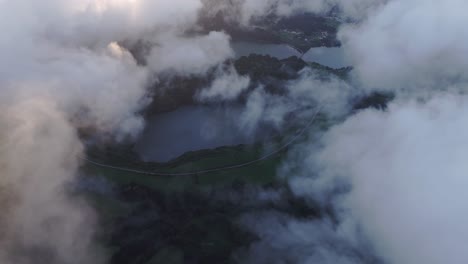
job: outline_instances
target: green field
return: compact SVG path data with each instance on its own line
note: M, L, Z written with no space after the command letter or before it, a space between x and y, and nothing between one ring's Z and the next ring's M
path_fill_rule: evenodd
M257 207L251 205L249 198L240 197L238 202L228 201L218 198L231 193L241 192L250 186L262 190L287 189L286 179L277 176L277 170L289 153L287 148L268 158L245 167L187 176L165 176L149 175L100 166L90 163L84 163L81 169L85 177L90 177L104 179L114 186L115 194L111 195L95 192L86 195L98 212L103 226L100 230L99 238L107 249L111 258L110 264L149 264L184 263L195 258L200 263L238 263L233 261L232 254L246 248L257 239L239 226L238 220L242 215L261 210L274 209L301 216L308 217L315 215L315 211L307 209L304 204L286 193L284 198L287 202L287 207L279 208L274 204L267 203ZM168 163L146 163L141 161L131 152L129 147L100 149L88 151L88 158L107 165L150 172L177 173L198 171L240 164L256 160L279 149L296 136L303 127L289 128L284 136L278 136L263 144L243 145L190 152ZM329 127L330 123L325 117L320 115L312 127L308 128L308 132L321 131ZM306 133L291 145L301 144L308 137Z

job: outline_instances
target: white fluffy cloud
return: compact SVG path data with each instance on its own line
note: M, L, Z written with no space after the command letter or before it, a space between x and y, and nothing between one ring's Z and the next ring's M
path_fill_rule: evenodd
M466 157L468 153L468 142L465 137L468 132L468 98L448 95L442 95L425 103L415 102L401 104L397 103L391 105L387 113L370 110L360 113L330 131L324 141L326 146L315 161L324 168L321 174L322 186L329 184L334 185L337 181L347 181L351 186L351 190L339 203L342 208L348 208L351 216L373 242L378 254L389 263L465 263L468 259L465 246L468 235L465 228L468 217L465 187L468 183Z
M465 28L468 18L463 12L468 6L467 1L457 0L442 1L424 0L393 0L377 11L372 13L364 23L343 28L340 33L340 37L348 54L352 59L358 76L366 86L389 89L427 86L434 87L434 83L447 80L451 81L461 78L466 79L466 70L468 66L468 33Z
M0 1L0 91L0 205L2 212L0 219L0 263L103 263L104 258L97 253L97 246L92 243L94 223L92 210L81 201L68 195L65 186L73 180L79 166L83 148L77 134L77 127L90 128L100 134L111 135L118 140L137 136L143 125L143 120L137 113L147 104L146 89L152 73L169 69L180 74L200 74L231 56L229 37L222 33L216 33L190 38L181 36L196 23L202 3L197 0L154 1L138 0L48 0L44 1L21 0L17 1ZM163 52L146 67L138 65L132 55L118 43L134 43L140 40L149 42L156 47L163 46ZM153 54L160 49L154 47Z
M158 38L157 43L152 49L150 54L147 59L150 69L157 72L166 72L164 71L174 72L180 75L202 74L229 58L233 57L234 54L230 46L230 37L224 33L220 32L212 32L205 36L193 37L190 38L167 35Z
M300 0L232 0L228 1L224 0L203 0L205 11L209 13L214 14L220 11L225 11L226 18L239 22L242 25L249 25L253 20L270 15L285 17L306 12L322 14L327 12L336 6L340 8L343 17L359 20L365 17L370 12L389 0Z
M22 99L11 105L0 105L0 166L2 170L0 181L0 207L2 211L0 218L0 261L7 264L14 263L35 263L39 262L56 263L103 263L104 258L96 245L92 244L95 220L89 207L78 199L71 199L64 190L64 184L72 179L79 163L78 155L83 150L74 130L69 124L67 119L57 107L55 102L46 96L35 96L34 98Z
M384 263L466 263L468 256L464 248L468 237L465 226L468 218L465 187L468 183L467 169L465 158L468 154L468 142L465 138L468 131L468 109L466 63L468 40L464 26L466 18L463 12L466 2L457 0L442 1L424 0L390 0L368 13L363 21L342 28L340 35L345 50L353 60L357 80L367 88L391 90L396 92L396 99L386 111L367 110L356 113L327 132L321 140L298 146L285 166L296 169L287 172L300 176L290 181L293 192L331 209L337 214L339 230L354 230L343 240L358 244L361 238L355 236L362 232L375 250L358 249L364 254L374 254ZM277 243L283 243L295 238L293 234L277 238Z
M216 78L209 87L203 89L196 95L197 99L203 102L224 101L228 101L237 99L243 91L247 89L250 83L250 78L247 76L240 76L237 72L233 66L232 66L227 69L221 68L218 69Z
M239 124L246 133L253 134L261 125L267 125L280 130L295 122L302 122L312 117L319 109L330 118L336 118L347 114L350 110L349 100L356 90L346 82L342 80L332 76L327 80L321 79L316 71L309 69L305 69L300 72L299 78L285 83L281 94L274 94L267 92L263 86L259 86L248 96L245 108L239 116ZM293 116L294 122L290 121Z

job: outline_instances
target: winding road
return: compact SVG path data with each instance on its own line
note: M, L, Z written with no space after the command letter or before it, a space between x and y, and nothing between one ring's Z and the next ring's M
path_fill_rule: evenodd
M257 159L243 163L221 167L214 168L196 171L175 173L169 173L153 171L146 171L134 169L115 166L98 162L85 157L80 158L88 163L99 167L111 169L119 171L128 172L139 174L147 175L162 176L194 176L198 175L231 170L247 167L257 163L268 159L278 154L283 151L296 142L299 138L305 134L315 121L322 108L321 104L317 109L309 122L291 139L283 145L277 149Z

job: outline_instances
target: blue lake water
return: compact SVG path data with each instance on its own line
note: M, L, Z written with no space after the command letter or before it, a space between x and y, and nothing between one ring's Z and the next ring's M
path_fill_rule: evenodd
M241 133L240 128L236 125L234 116L238 115L240 110L234 108L226 109L202 106L184 106L172 112L157 115L149 119L145 130L135 149L144 160L151 161L165 162L178 157L186 152L204 149L209 149L224 146L253 143L254 139L246 136Z
M257 139L253 136L248 137L244 134L236 123L236 118L240 113L241 109L234 107L225 108L201 106L188 106L182 107L172 112L160 114L153 117L148 120L146 129L136 146L137 153L145 160L149 161L166 162L176 158L189 151L214 148L224 146L231 146L241 144L249 144ZM297 50L286 45L259 44L253 43L243 43L241 42L232 44L237 57L245 56L253 53L272 56L282 59L292 56L302 56ZM307 61L316 62L329 67L338 68L349 66L343 52L342 48L313 48L301 57Z
M237 58L243 56L247 56L250 54L268 55L280 59L284 59L293 56L302 57L303 60L311 62L316 62L332 68L340 68L350 66L349 59L348 61L343 50L341 47L331 47L333 48L323 47L313 48L303 55L300 52L289 46L284 44L263 44L243 42L238 42L231 44L234 50Z

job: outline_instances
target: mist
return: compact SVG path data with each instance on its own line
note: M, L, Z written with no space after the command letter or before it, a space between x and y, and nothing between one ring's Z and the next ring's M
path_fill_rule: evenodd
M464 13L468 4L461 0L364 0L342 1L335 0L297 1L269 0L262 1L156 0L76 0L14 1L0 0L0 154L0 262L5 264L60 263L107 263L107 257L96 241L98 217L86 200L71 191L81 165L86 142L79 134L84 131L104 140L121 143L138 139L146 125L141 112L151 103L160 75L189 77L214 74L213 81L197 93L195 99L205 103L230 103L245 95L245 105L230 117L244 135L254 135L265 125L282 132L292 118L300 124L307 124L317 110L334 123L317 134L317 129L311 129L307 138L291 149L278 171L294 195L304 199L322 213L322 219L303 219L272 211L260 212L240 218L239 224L259 237L251 247L236 253L250 263L466 263L468 259L465 246L468 235L465 227L468 217L464 188L468 183L465 158L468 154L468 99L466 95L468 58L467 17ZM254 84L249 77L240 75L227 61L234 58L230 36L223 32L200 33L197 23L201 15L226 12L226 18L247 27L257 19L270 16L285 17L304 12L326 14L337 7L344 25L339 28L339 40L353 67L349 81L334 77L324 79L314 70L301 70L297 79L286 81L281 94L269 93L263 84ZM353 98L376 91L391 91L396 97L385 109L353 110ZM139 43L145 43L144 63L137 61L130 49Z
M465 187L467 179L464 159L468 154L465 137L467 124L466 115L467 97L466 66L467 42L463 11L464 1L394 0L382 2L376 6L362 9L366 13L354 22L341 26L339 36L344 51L351 60L353 67L350 94L355 95L368 92L389 91L397 95L387 109L371 109L347 112L347 117L319 135L312 130L308 142L298 145L292 150L278 173L289 180L289 185L295 195L308 199L310 206L317 206L325 215L323 221L258 213L244 224L252 229L261 239L247 251L251 263L384 263L466 263L468 255L464 249L467 236L465 224L467 216ZM343 89L336 93L325 93L328 97L317 97L326 106L341 110L348 100ZM332 244L332 248L327 247L322 234ZM344 250L337 245L347 245Z
M144 127L144 120L139 114L150 101L148 88L154 83L155 74L170 71L173 75L203 74L232 55L228 36L220 32L212 32L205 35L188 36L184 33L192 28L197 19L202 3L198 1L132 1L128 0L80 1L61 1L57 0L37 1L22 0L18 1L0 1L1 32L0 43L0 92L0 166L2 170L0 180L0 205L2 209L0 236L0 262L5 264L56 263L106 263L106 257L95 240L97 224L96 214L83 198L70 193L82 160L84 146L78 135L78 131L90 131L98 137L118 142L136 139ZM150 54L147 65L140 65L125 47L133 45L139 41L150 43ZM178 53L189 48L192 57L180 57Z
M336 125L319 140L299 148L287 166L299 167L301 171L290 183L295 193L326 206L331 206L338 216L339 222L338 227L357 231L369 240L375 251L370 251L384 263L465 263L468 257L463 248L466 235L464 222L467 217L463 187L466 181L464 159L468 152L464 142L466 122L466 99L465 55L466 39L460 9L465 4L460 1L401 1L395 0L368 14L366 19L359 23L342 27L339 34L344 50L353 60L355 85L367 90L383 90L395 92L397 97L387 110L366 110L355 113L341 124ZM360 241L352 231L346 241ZM297 163L298 157L303 157L302 162Z
M349 119L342 125L333 129L325 138L326 146L317 158L319 163L325 164L323 174L330 180L340 177L352 186L351 191L339 202L340 206L351 209L351 215L373 241L380 255L391 263L440 263L444 262L462 263L467 260L468 256L463 249L466 238L465 225L466 214L465 195L463 187L466 183L464 158L467 151L464 138L466 126L466 97L457 97L442 94L436 98L424 103L415 102L391 105L387 113L367 111Z
M410 1L391 1L377 12L371 13L366 21L358 25L351 25L343 27L339 34L343 45L352 59L356 69L356 74L362 82L365 87L384 89L416 89L423 88L442 89L460 82L466 82L466 44L468 40L464 26L466 18L461 10L466 6L466 2L454 0L444 2L420 0Z
M337 7L340 11L340 17L348 19L360 20L367 16L370 10L375 10L389 0L350 0L346 1L338 0L266 0L261 1L253 0L237 0L225 1L203 0L204 4L203 12L209 15L214 15L222 11L225 16L224 19L236 22L243 26L247 26L258 19L272 15L278 17L288 17L296 14L300 14L306 12L317 14L325 14L333 9Z

